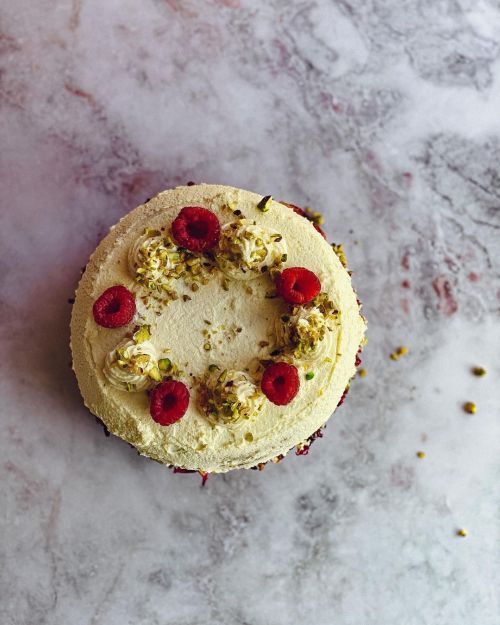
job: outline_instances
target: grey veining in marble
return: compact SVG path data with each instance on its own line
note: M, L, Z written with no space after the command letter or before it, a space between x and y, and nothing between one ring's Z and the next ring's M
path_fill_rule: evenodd
M498 0L142 0L36 0L15 0L0 7L1 253L0 623L7 625L446 625L497 625L500 621L500 460L500 5ZM329 239L343 242L370 325L364 360L368 376L354 380L350 397L307 457L292 457L261 472L245 471L211 478L203 490L196 476L175 474L139 456L118 439L106 438L82 406L68 362L69 305L82 265L112 223L138 203L162 189L190 180L228 183L325 211ZM409 354L395 363L388 356L400 343L409 346ZM475 363L487 367L488 375L478 379L469 372ZM464 414L462 404L470 399L479 406L476 415ZM455 533L462 526L470 532L464 539Z

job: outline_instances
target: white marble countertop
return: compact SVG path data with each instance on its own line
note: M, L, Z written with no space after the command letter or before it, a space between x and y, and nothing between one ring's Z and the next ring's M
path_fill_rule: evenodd
M498 0L303 0L120 0L15 0L0 8L1 242L1 358L0 624L18 625L498 625L500 576L499 478L500 414L500 5ZM211 477L203 490L197 476L176 474L139 456L118 439L107 438L82 406L68 362L69 299L91 250L119 217L153 193L189 180L228 183L325 211L330 239L343 242L370 325L364 360L368 376L355 379L350 397L307 457L293 457L264 469ZM389 359L390 351L404 343L410 354L396 362ZM484 379L471 375L472 365L487 367ZM462 411L465 400L478 404L474 416Z

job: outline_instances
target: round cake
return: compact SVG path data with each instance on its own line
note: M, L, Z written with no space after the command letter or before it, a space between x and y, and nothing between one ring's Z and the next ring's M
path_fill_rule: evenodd
M263 466L266 461L278 461L294 448L298 454L306 450L343 399L359 360L358 353L364 340L365 325L340 245L330 245L310 213L272 198L226 186L199 184L164 191L124 216L99 245L91 257L77 289L71 323L71 345L74 369L85 404L110 432L129 442L142 454L177 469L198 471L202 474Z

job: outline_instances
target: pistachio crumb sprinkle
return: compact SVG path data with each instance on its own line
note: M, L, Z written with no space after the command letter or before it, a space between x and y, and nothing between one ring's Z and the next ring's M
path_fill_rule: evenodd
M482 377L486 375L487 373L486 369L484 367L478 366L476 366L472 368L472 372L475 376L480 377Z
M477 407L475 403L473 402L466 402L463 406L464 411L469 414L475 414L477 411Z
M158 366L161 371L167 371L171 369L172 367L172 363L170 359L168 358L163 358L158 361Z
M426 458L426 454L427 455L424 451L418 451L416 454L418 458L422 459Z
M313 379L315 374L314 372L310 371L305 374L305 379L308 380L308 381Z
M262 212L266 212L270 209L270 205L272 201L272 197L273 196L269 195L268 196L264 196L259 202L256 207Z
M465 537L468 535L468 531L466 529L462 528L461 528L456 531L457 536L464 537Z
M399 358L408 354L409 350L407 347L403 346L399 346L395 351L390 354L390 358L395 361L399 360Z
M367 370L363 368L361 369L359 369L358 373L359 377L363 377L362 378L366 377L367 373Z

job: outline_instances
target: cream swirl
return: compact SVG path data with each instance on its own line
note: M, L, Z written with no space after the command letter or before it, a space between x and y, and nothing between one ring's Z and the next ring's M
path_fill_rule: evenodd
M225 224L222 228L219 249L215 257L221 270L233 279L248 280L258 277L265 268L270 269L279 265L286 260L287 246L281 234L273 229L256 226L256 222L248 219L242 219Z
M119 389L134 392L143 391L150 387L154 381L151 375L155 375L158 370L157 353L153 344L149 341L144 341L138 344L133 340L125 338L111 351L107 354L104 365L103 372L105 376L112 385Z
M159 230L147 230L144 234L136 240L129 250L128 258L129 268L136 281L144 285L150 290L168 290L172 279L179 277L177 269L183 260L183 255L168 236L163 236Z
M262 407L264 398L260 390L243 371L227 370L221 372L217 367L213 371L209 371L201 385L200 403L206 418L214 425L224 425L230 428L237 428L246 423L259 412Z
M333 305L325 296L321 293L311 305L293 307L290 314L282 315L276 322L275 330L277 339L280 346L291 353L296 359L306 361L316 360L326 353L331 351L333 336L338 314Z

